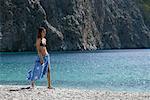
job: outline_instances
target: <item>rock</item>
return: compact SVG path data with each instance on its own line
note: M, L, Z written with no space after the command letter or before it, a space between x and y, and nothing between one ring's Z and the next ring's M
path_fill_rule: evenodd
M36 38L37 30L38 26L44 26L47 30L47 38L48 50L88 50L103 49L107 49L138 48L150 48L150 31L148 22L145 21L141 8L135 0L0 0L0 10L1 8L0 15L0 51L35 51L35 46L34 46Z

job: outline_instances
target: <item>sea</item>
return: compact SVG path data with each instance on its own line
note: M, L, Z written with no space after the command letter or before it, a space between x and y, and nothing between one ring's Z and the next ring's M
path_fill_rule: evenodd
M124 49L122 50L107 50L85 51L70 51L62 52L64 51L58 52L49 52L50 56L50 67L51 79L53 87L71 88L86 89L102 90L121 91L140 91L144 92L146 91L150 92L150 49ZM27 80L27 74L30 69L34 67L35 61L37 57L37 53L35 52L0 52L0 85L29 85L30 83L31 82ZM43 79L39 80L36 81L36 85L41 86L46 86L47 88L47 80L46 75Z

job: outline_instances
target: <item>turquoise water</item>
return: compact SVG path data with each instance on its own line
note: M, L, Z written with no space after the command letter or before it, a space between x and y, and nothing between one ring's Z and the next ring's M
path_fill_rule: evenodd
M51 60L51 72L52 82L54 87L64 87L75 88L98 89L110 90L129 91L149 91L150 89L150 49L146 49L142 50L107 50L91 52L74 52L64 53L66 52L52 53L50 54ZM26 76L29 69L33 66L34 66L34 62L36 58L36 53L27 52L17 53L8 53L4 52L6 53L1 53L0 58L0 84L23 85L28 85L29 81L26 80ZM47 85L46 77L41 80L37 81L36 85Z

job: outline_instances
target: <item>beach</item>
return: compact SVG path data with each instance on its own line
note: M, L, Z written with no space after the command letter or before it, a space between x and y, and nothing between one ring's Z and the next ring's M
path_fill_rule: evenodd
M149 50L129 50L121 51L123 50L115 51L110 51L87 53L52 53L51 56L51 74L52 84L54 84L55 89L50 90L46 88L47 86L47 82L46 77L41 80L37 81L36 84L37 85L35 89L20 89L23 88L28 87L29 82L26 79L26 75L29 69L34 66L33 62L36 58L36 54L30 54L30 57L27 52L17 53L5 53L1 55L2 59L0 62L0 100L150 100L150 75L149 71L150 69L149 64L150 66L149 58L150 58L149 54Z
M20 89L28 86L10 85L11 86L5 85L0 85L0 100L150 100L150 93L148 92L136 92L114 91L96 90L91 90L67 88L57 88L57 87L53 89L47 89L46 87L42 86L38 86L34 89Z

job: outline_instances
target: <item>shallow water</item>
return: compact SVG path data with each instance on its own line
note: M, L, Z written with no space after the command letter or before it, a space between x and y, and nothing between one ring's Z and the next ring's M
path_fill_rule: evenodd
M51 65L51 73L52 83L54 87L64 87L75 88L98 89L110 90L125 91L150 91L150 49L142 49L138 50L108 50L88 52L71 52L67 53L63 52L55 53L54 52L50 54L51 60L50 59ZM26 85L30 82L26 80L26 76L29 69L34 66L34 63L37 56L36 53L28 52L17 53L15 52L11 53L7 52L3 53L1 51L0 60L0 84L10 85ZM37 85L47 85L46 77L36 82Z

